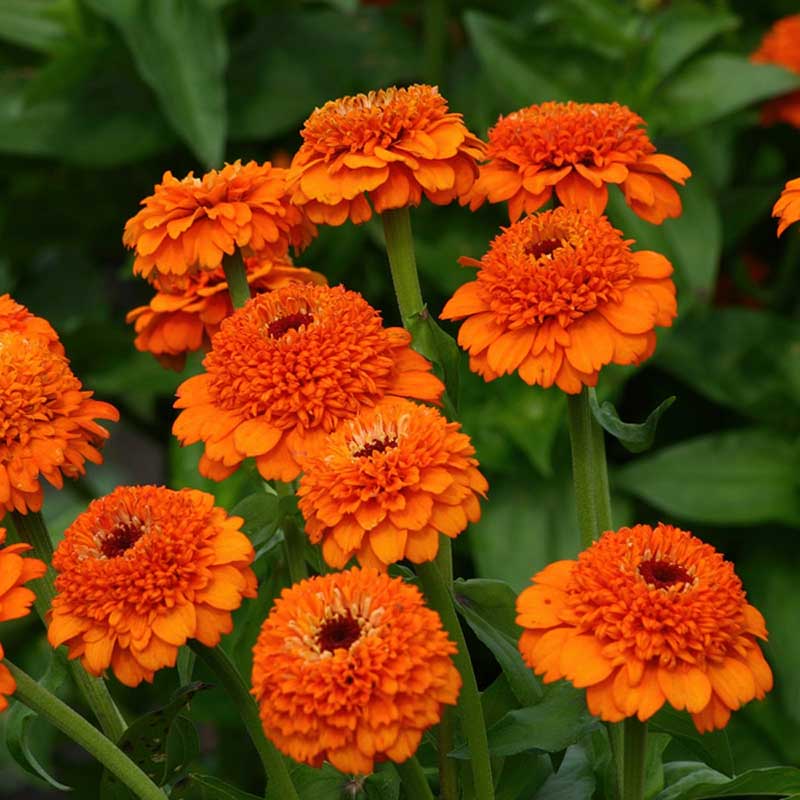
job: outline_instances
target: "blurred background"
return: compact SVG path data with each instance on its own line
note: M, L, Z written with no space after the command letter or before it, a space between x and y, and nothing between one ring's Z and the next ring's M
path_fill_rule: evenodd
M179 177L239 158L288 164L308 113L329 99L394 84L432 82L482 138L500 114L544 100L620 101L642 115L659 150L683 160L695 173L681 193L684 215L657 228L633 216L613 189L608 214L640 248L660 251L674 262L680 316L644 369L604 369L598 389L626 421L640 422L669 395L678 399L661 420L654 448L635 457L609 438L616 523L667 521L689 529L734 559L752 602L765 613L771 637L765 651L776 675L776 691L734 715L728 733L737 769L800 762L800 546L800 224L777 239L770 210L787 179L800 176L800 134L789 125L760 126L759 103L800 88L800 74L751 64L748 57L774 20L798 10L794 0L687 2L588 0L383 2L244 0L0 0L0 290L54 324L84 385L122 410L101 467L46 500L45 516L58 535L92 499L121 483L162 483L211 489L230 510L252 490L253 475L244 470L221 485L206 484L196 473L197 450L180 450L170 436L173 390L200 362L192 358L182 375L163 369L150 354L137 352L124 314L151 297L149 285L133 276L121 241L122 227L167 168ZM456 542L456 574L502 578L519 591L546 562L575 554L577 541L563 395L530 388L514 375L487 385L468 371L463 357L458 414L476 446L492 490L481 522ZM425 298L436 315L452 291L472 275L456 264L461 254L479 258L507 218L505 205L470 211L424 205L412 213ZM360 292L397 325L379 219L362 226L325 228L298 261ZM257 786L258 766L223 695L210 690L193 701L204 771ZM26 740L46 769L90 800L99 777L91 760L33 721ZM34 616L2 628L2 644L37 675L47 649ZM0 795L18 800L58 795L17 766L0 737ZM177 687L175 672L163 671L154 689L112 690L128 708L142 710ZM244 665L260 619L237 627L235 646ZM473 640L484 686L498 671L490 655ZM280 559L273 549L260 574L280 583ZM0 733L12 723L0 714Z

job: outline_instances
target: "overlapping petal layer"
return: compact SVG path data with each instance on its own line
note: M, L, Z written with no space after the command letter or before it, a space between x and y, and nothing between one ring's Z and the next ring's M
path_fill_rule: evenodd
M751 56L752 61L758 63L775 64L800 75L800 13L779 19L763 37L759 47ZM761 106L761 120L763 125L771 125L781 121L800 129L800 89L768 101Z
M8 294L0 295L0 333L9 331L42 341L55 353L63 355L64 349L57 334L48 321L33 314L24 306L14 301Z
M772 216L779 218L778 231L778 236L780 236L788 226L800 220L800 178L787 182L779 198L773 207Z

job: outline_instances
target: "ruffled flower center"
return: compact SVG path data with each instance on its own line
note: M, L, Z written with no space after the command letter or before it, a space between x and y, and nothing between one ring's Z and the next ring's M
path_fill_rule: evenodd
M647 585L657 589L668 589L673 587L682 586L686 588L693 583L694 579L687 569L679 564L664 560L650 558L640 563L638 569L639 573Z
M98 550L103 558L110 559L122 556L130 550L145 533L143 526L138 520L132 520L128 522L120 521L111 531L98 533L96 537Z
M361 626L358 620L353 617L351 613L347 612L343 615L332 618L326 621L319 630L317 637L317 643L322 651L332 653L338 649L348 650L361 636Z
M314 321L313 315L309 313L298 313L291 313L279 318L268 324L267 328L270 337L276 339L280 338L289 331L296 330L309 325Z

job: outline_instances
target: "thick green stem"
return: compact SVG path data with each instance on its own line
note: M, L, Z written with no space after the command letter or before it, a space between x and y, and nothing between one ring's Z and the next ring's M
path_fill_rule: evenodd
M470 751L470 760L476 796L482 800L494 800L494 789L485 724L480 695L463 632L457 616L451 591L444 579L436 562L427 562L417 566L417 572L430 606L439 613L444 627L455 642L458 649L453 658L462 678L463 684L459 698L459 707L464 732Z
M256 704L243 678L225 651L219 646L212 648L207 647L194 640L189 640L188 644L192 649L208 666L218 679L236 708L260 757L270 785L270 795L285 800L300 800L281 754L265 736Z
M387 253L394 287L403 324L408 328L408 321L423 310L423 303L417 270L411 229L409 209L405 207L383 212L382 217Z
M424 73L425 81L432 85L437 85L441 82L445 60L445 52L447 41L447 0L428 0L424 5Z
M423 770L416 757L413 756L404 762L395 765L398 772L401 778L403 790L408 800L434 800L434 796L431 790Z
M308 577L308 571L304 553L306 537L304 533L297 524L295 518L288 515L281 520L281 525L284 535L285 550L291 582L296 583ZM293 484L274 481L274 488L279 497L285 497L293 495L295 490Z
M228 286L230 296L235 309L242 307L251 297L250 287L248 283L246 269L240 252L237 248L233 255L224 257L223 262L223 268Z
M20 701L51 723L95 758L111 772L141 800L165 800L166 796L163 791L152 782L145 773L105 736L71 708L44 688L22 670L6 660L5 664L11 672L16 682L17 686L14 696Z
M581 537L581 545L585 550L600 533L611 529L612 523L609 487L603 431L593 416L588 398L589 388L585 387L580 394L568 396L568 407L573 469L573 475L577 515Z
M647 736L647 723L642 723L635 716L626 718L624 722L623 769L622 785L620 789L621 800L643 800L645 783L646 740Z
M42 620L46 625L46 614L55 596L54 573L51 567L53 552L52 540L40 512L30 512L24 515L14 511L11 516L19 539L31 545L36 556L48 565L48 570L42 578L30 584L36 595L35 607ZM70 661L69 666L74 680L87 703L95 715L104 733L113 741L118 741L127 727L125 720L115 704L103 679L90 676L78 661Z

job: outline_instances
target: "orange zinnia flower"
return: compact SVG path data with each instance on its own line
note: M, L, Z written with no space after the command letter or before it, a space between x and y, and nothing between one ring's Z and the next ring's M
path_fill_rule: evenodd
M165 366L178 370L184 369L187 353L209 348L211 338L218 330L222 320L234 313L223 268L176 277L153 274L150 279L157 292L148 305L136 308L128 313L126 320L134 323L137 336L133 344L138 350L151 352ZM257 293L271 290L291 283L302 282L325 283L326 279L320 273L286 264L278 264L267 260L246 259L247 278L252 290Z
M286 192L286 170L274 167L269 162L259 165L254 160L244 165L238 160L219 171L213 169L198 180L191 172L180 181L167 171L153 193L142 201L143 208L125 224L123 243L136 251L133 271L148 277L153 271L167 275L183 275L199 270L215 270L221 266L224 255L232 255L238 247L244 257L257 257L284 260L290 246L297 248L305 246L315 234L315 230L300 210L289 202Z
M656 342L654 326L669 326L676 313L675 288L670 276L673 268L665 257L651 251L632 252L620 231L614 229L605 217L562 207L517 221L492 241L489 252L479 261L462 257L461 264L480 267L476 280L461 286L443 308L442 319L467 319L459 331L458 343L470 352L470 367L488 381L515 370L528 384L556 385L570 394L579 393L584 385L595 386L600 368L608 363L637 364L652 355Z
M380 314L357 293L338 287L295 284L255 297L224 322L212 341L212 349L203 361L206 372L188 379L179 388L175 406L182 409L172 429L183 445L204 440L206 449L199 466L202 475L220 481L232 473L246 457L255 456L258 470L265 479L292 480L300 474L298 458L315 454L324 439L342 420L356 416L361 409L376 406L386 398L407 397L436 402L445 387L431 372L431 363L410 348L411 335L402 328L383 328Z
M779 19L764 36L759 47L751 56L752 62L778 65L800 75L800 14ZM800 128L800 91L794 91L764 103L761 110L761 120L763 125L771 125L781 121Z
M487 199L493 203L508 200L510 221L515 222L523 213L533 213L550 199L554 189L563 206L588 209L602 215L608 200L607 184L619 184L629 205L638 216L657 225L667 218L680 216L682 209L680 197L668 180L683 184L692 173L683 163L672 157L658 153L643 129L644 121L626 107L615 103L596 103L592 104L547 102L528 107L501 118L490 131L487 152L489 161L480 167L480 176L467 199L473 211Z
M667 701L678 710L688 709L699 732L725 727L732 711L754 698L761 699L772 686L772 675L755 638L767 639L764 618L747 600L732 565L711 547L685 531L661 523L654 529L644 524L605 533L574 561L556 561L533 577L534 585L521 593L517 601L518 623L525 629L518 645L527 664L548 683L565 677L579 688L586 688L589 711L612 723L634 714L644 722Z
M466 129L460 114L448 112L448 105L435 86L414 85L407 88L391 88L331 101L312 113L301 132L304 142L292 161L289 177L293 203L302 206L313 222L340 225L348 219L360 224L372 216L368 196L376 212L419 205L423 193L435 204L446 204L468 192L478 174L475 160L483 154L483 143Z
M800 178L787 182L778 200L775 204L772 211L772 217L779 217L778 236L782 235L783 231L790 225L800 220Z
M455 705L462 681L450 657L457 650L443 629L438 615L426 607L418 588L371 569L357 569L311 578L284 590L264 623L254 650L252 682L265 733L278 749L297 761L320 767L325 759L344 773L371 774L376 763L387 759L401 763L414 754L425 730L440 721L443 704Z
M362 565L385 570L389 564L406 558L416 563L433 560L438 551L440 533L454 538L481 515L477 494L484 495L489 486L477 467L473 445L457 423L447 421L437 410L404 400L364 412L331 435L313 458L301 461L304 471L299 488L300 506L312 544L322 541L322 554L328 564L341 569L355 555Z
M100 444L110 435L94 419L118 420L119 414L111 404L91 399L92 392L84 391L79 380L71 372L67 360L48 336L32 337L27 333L0 332L0 508L24 513L40 510L42 503L41 476L59 489L63 484L63 476L74 478L84 473L85 460L101 464Z
M63 355L64 349L57 334L48 321L33 314L24 306L14 301L8 294L0 295L0 333L9 331L42 341L49 349L58 354Z
M21 554L31 549L30 545L21 543L0 548L0 622L20 618L27 615L35 599L35 593L23 585L27 582L41 577L45 574L47 567L42 561L34 558L22 558ZM8 707L7 696L12 694L16 688L15 680L5 665L0 663L0 712ZM5 543L6 533L5 528L0 528L0 544ZM5 657L2 645L0 643L0 662Z
M118 679L129 687L152 679L155 671L175 664L178 649L191 637L212 648L218 644L222 635L232 631L231 611L239 607L243 597L256 597L256 578L250 567L255 555L252 545L240 530L243 520L215 507L213 495L190 489L176 491L154 486L119 487L107 496L92 502L67 530L53 557L53 565L58 574L49 622L48 639L54 648L66 643L70 658L80 658L86 671L98 677L110 666Z

